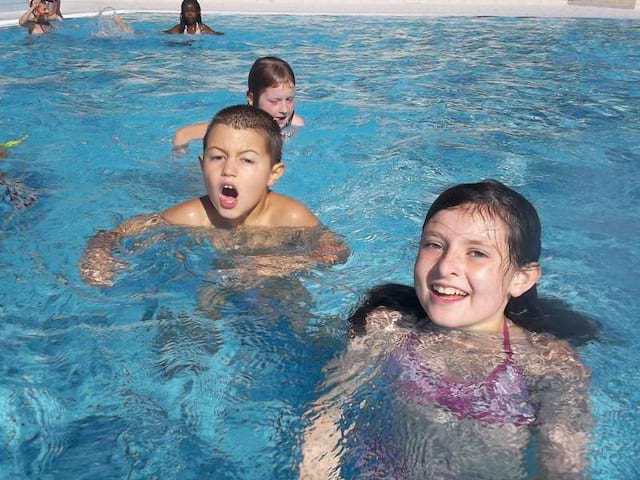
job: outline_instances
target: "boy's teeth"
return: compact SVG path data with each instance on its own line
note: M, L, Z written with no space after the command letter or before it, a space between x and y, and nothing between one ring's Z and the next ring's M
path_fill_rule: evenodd
M440 294L447 295L451 295L466 296L466 293L457 289L451 287L447 287L437 286L433 285L433 290Z
M224 185L222 188L222 194L226 196L235 197L237 197L237 190L232 186L228 185Z

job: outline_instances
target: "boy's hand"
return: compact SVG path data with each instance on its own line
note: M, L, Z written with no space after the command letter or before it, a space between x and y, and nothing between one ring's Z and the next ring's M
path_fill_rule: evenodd
M112 253L112 249L118 238L117 234L113 232L98 232L91 240L85 252L80 261L80 271L82 279L89 284L96 286L112 286L116 270L126 268L127 264L114 258Z

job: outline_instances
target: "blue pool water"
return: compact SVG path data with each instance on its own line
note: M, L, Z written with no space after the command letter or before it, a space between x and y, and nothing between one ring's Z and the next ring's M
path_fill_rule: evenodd
M594 479L639 479L640 432L640 305L638 233L640 229L640 28L637 22L600 20L471 19L457 18L220 17L204 19L224 37L186 39L157 34L178 19L165 16L128 16L136 35L106 39L93 35L96 19L70 20L47 38L30 38L19 28L0 29L0 142L26 134L30 137L0 162L0 171L39 197L31 208L19 209L0 201L0 479L138 478L295 479L305 412L323 375L322 366L346 345L346 315L363 290L384 280L409 283L421 222L429 204L446 185L493 177L522 191L539 208L544 228L542 293L558 297L603 322L603 341L579 347L581 358L593 371L591 394L596 425L590 454ZM171 154L171 137L178 126L207 119L223 105L243 103L247 72L256 56L279 54L293 65L298 81L298 108L307 125L285 148L287 171L277 190L305 201L329 227L344 236L354 252L346 265L316 270L242 291L225 292L211 271L217 256L211 245L189 232L169 229L145 250L127 241L120 256L131 265L111 290L88 287L79 278L78 261L90 236L135 214L158 211L203 192L194 144L183 157Z

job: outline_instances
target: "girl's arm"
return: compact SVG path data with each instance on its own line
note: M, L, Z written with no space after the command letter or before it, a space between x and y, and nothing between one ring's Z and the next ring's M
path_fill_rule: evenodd
M33 12L39 4L41 2L37 1L39 2L33 2L27 11L19 18L18 22L20 26L28 26L29 23L33 22L33 19L28 18L33 14Z
M224 35L224 33L223 32L219 32L212 29L207 25L203 24L201 24L201 31L206 34L215 35Z
M167 30L165 30L161 33L172 34L176 34L183 33L181 29L181 25L180 24L176 24L175 26Z
M540 406L538 416L540 447L540 464L543 478L582 479L588 474L588 444L591 436L592 420L588 391L590 372L578 359L574 350L565 342L553 339L543 349L544 363L541 377L536 388L535 400Z
M58 0L56 9L55 14L60 20L63 20L63 16L61 12L61 0Z
M358 389L378 374L380 359L385 357L397 340L391 337L403 335L396 325L401 317L401 313L384 309L377 309L367 315L367 331L366 335L356 337L351 340L345 353L325 367L327 375L322 389L326 392L315 402L305 415L309 423L305 430L301 451L300 480L332 480L340 478L340 468L345 436L349 433L354 425L341 426L343 405L348 405Z
M173 138L173 148L176 149L185 147L190 141L198 139L203 139L206 132L208 126L208 122L202 122L200 123L192 124L181 128L177 130Z

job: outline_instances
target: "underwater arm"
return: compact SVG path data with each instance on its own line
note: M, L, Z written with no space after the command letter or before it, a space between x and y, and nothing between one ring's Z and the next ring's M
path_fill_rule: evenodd
M592 420L588 391L590 372L578 359L575 353L567 343L554 340L546 356L552 364L558 366L554 372L545 372L545 378L541 380L538 390L540 408L538 416L540 443L540 463L543 478L582 479L588 475L588 444L591 436Z
M240 269L255 275L267 277L281 277L312 268L317 265L332 265L345 263L350 254L350 249L342 239L325 227L319 226L296 231L304 239L306 252L302 253L239 257Z
M188 145L190 141L203 138L206 133L208 125L207 121L206 122L198 123L189 125L181 128L177 130L173 138L173 148L175 149L182 148Z
M366 320L366 334L352 338L345 353L330 363L325 369L327 376L322 389L326 391L304 415L309 423L305 429L301 451L300 480L331 480L340 478L340 466L344 448L345 437L353 430L353 425L342 426L343 406L352 404L353 398L358 389L367 384L378 375L382 359L386 358L397 341L394 337L404 335L396 326L400 316L397 312L384 309L376 309L368 314Z
M80 261L80 271L82 279L89 284L96 286L112 286L116 269L123 268L127 265L114 257L114 252L123 237L142 233L156 227L167 224L160 215L134 217L110 231L98 231L89 241L87 247Z

